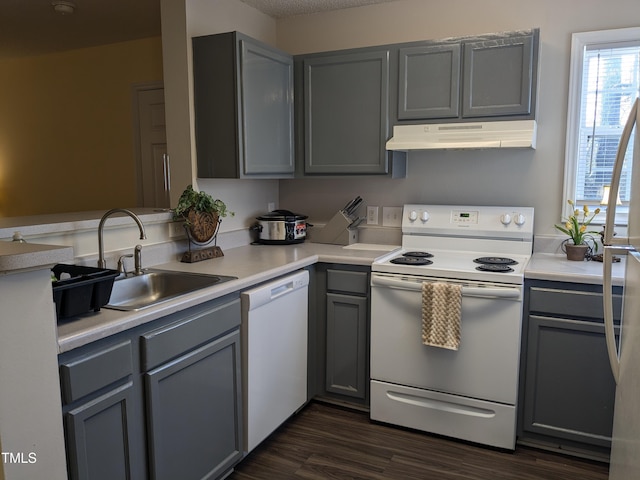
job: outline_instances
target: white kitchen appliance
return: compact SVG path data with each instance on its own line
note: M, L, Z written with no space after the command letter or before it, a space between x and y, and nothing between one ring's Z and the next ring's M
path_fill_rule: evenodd
M393 127L393 136L386 144L386 149L402 151L418 150L475 149L500 148L535 148L537 125L535 120L512 120L507 121L472 122L439 124L399 125Z
M603 277L605 330L612 371L617 384L615 402L609 480L624 480L640 478L640 298L640 126L640 101L636 99L623 132L613 170L604 240ZM614 236L614 221L622 167L628 149L633 151L632 157L626 161L632 161L631 199L629 203L627 236ZM620 332L620 350L617 349L613 320L612 277L612 254L626 255L623 308Z
M303 405L307 399L307 369L308 293L309 273L305 270L281 278L241 293L242 311L241 335L242 339L242 367L244 410L244 452L250 452Z
M534 208L524 207L452 206L444 205L404 205L402 224L402 247L378 259L372 264L371 285L371 368L370 417L375 420L507 449L515 449L516 415L523 299L524 270L532 252ZM421 338L423 309L422 289L425 282L461 286L460 344L457 350L424 345Z

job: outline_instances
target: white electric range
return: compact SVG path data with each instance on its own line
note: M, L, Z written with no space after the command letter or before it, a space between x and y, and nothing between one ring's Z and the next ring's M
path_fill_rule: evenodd
M513 207L430 205L405 205L403 211L401 248L377 259L372 265L371 336L371 419L507 449L515 449L516 410L523 299L524 271L531 255L533 242L533 207ZM460 347L454 350L422 344L421 321L424 306L422 296L423 284L431 282L460 285L461 289Z

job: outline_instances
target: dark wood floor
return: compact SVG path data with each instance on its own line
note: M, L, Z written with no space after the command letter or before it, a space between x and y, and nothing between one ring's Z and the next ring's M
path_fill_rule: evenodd
M232 480L278 479L372 479L499 480L606 480L608 476L608 465L559 455L531 448L518 446L515 453L480 447L431 435L383 425L369 421L367 413L356 412L314 401L276 431L272 436L251 452L228 478Z

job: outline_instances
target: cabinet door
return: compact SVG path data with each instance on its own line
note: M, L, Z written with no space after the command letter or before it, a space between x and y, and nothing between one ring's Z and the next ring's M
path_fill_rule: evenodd
M326 387L326 391L363 399L366 397L368 355L367 348L367 298L333 293L327 293Z
M240 342L239 329L228 334L145 374L145 385L147 390L148 434L151 478L158 480L189 480L216 478L229 469L242 458L242 422L241 399Z
M251 38L236 32L231 32L193 38L194 107L198 176L204 178L285 178L293 176L294 166L293 133L293 60L291 56Z
M144 461L140 451L135 451L132 433L135 423L133 419L133 383L129 382L116 389L69 411L65 416L65 423L67 434L67 447L70 477L75 480L104 480L140 478L137 473L139 469L136 463Z
M534 36L523 36L464 43L464 76L462 117L486 117L508 115L526 115L531 113L532 104Z
M460 76L460 58L461 44L436 45L401 48L399 52L399 77L398 118L402 120L411 119L454 118L459 116Z
M304 58L304 112L305 174L387 174L387 156L385 145L388 135L389 61L389 51L380 51L334 54Z
M239 66L241 123L241 154L244 175L271 174L294 174L293 119L293 58L265 48L247 39L241 39L239 43L240 59Z
M609 448L611 441L615 388L615 384L609 365L604 336L604 324L531 315L529 319L524 408L524 430L553 437Z

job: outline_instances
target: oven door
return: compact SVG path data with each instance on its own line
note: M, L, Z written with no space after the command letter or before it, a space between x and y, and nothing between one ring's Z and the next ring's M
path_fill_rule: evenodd
M461 342L458 351L423 345L421 339L422 283L426 281L453 282L447 279L373 273L371 279L371 379L375 380L494 402L515 405L517 393L522 315L522 286L483 282L455 281L462 285Z

